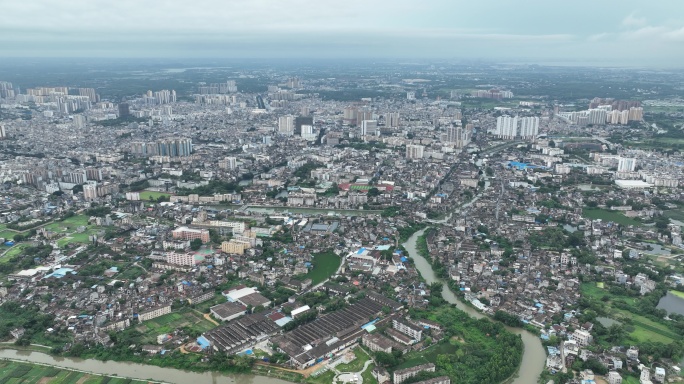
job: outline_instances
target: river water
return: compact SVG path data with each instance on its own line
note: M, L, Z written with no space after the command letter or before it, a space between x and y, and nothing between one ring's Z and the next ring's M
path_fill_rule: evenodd
M13 359L77 370L95 374L116 376L142 380L150 380L175 384L202 384L206 383L217 384L291 384L290 382L268 377L241 374L235 375L227 375L210 372L201 373L191 372L170 368L134 363L109 361L105 362L91 359L78 359L55 357L44 353L28 351L21 351L10 349L0 349L0 359L5 358Z
M517 376L512 383L515 384L530 384L537 383L539 377L545 365L546 353L539 338L535 335L525 330L507 327L508 330L521 336L524 346L524 352L520 368ZM407 251L409 255L413 260L416 267L427 283L442 282L434 273L431 266L426 259L419 254L416 248L416 242L419 236L423 234L425 230L421 230L413 234L406 243L402 244ZM448 302L456 305L456 307L476 318L481 318L486 316L473 308L463 303L444 282L442 293L443 298Z

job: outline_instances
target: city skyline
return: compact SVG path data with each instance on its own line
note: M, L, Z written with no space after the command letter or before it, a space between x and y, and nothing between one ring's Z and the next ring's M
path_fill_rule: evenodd
M554 4L551 10L544 1L536 0L518 4L499 2L432 1L427 4L405 1L380 1L367 4L358 0L342 3L322 3L305 0L284 3L267 0L250 2L227 2L207 1L193 2L169 1L157 7L139 7L137 3L125 0L106 6L80 1L59 4L37 1L28 3L10 0L5 2L0 19L0 47L5 57L133 57L294 58L433 58L476 59L641 66L678 67L684 55L684 13L678 10L674 1L657 2L646 7L635 1L626 1L619 4L580 2Z

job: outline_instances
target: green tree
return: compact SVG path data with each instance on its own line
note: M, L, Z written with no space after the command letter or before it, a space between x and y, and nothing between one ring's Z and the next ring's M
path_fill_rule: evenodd
M202 245L202 240L198 238L197 239L193 239L190 243L190 248L194 251L196 251L200 249Z

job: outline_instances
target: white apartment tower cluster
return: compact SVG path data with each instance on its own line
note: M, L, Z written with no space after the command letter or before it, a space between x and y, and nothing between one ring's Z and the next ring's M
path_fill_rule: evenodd
M278 133L284 135L293 135L294 133L294 116L281 116L278 120Z
M458 148L462 148L467 146L470 142L472 137L472 124L468 124L464 127L460 126L451 126L447 128L446 135L446 141L449 143L453 143L454 147Z
M497 119L496 129L494 133L498 138L506 139L510 140L518 138L525 139L533 139L538 135L539 129L539 117L523 117L499 116Z
M409 159L416 159L423 158L424 154L424 148L426 148L422 145L418 145L410 144L406 146L406 158Z

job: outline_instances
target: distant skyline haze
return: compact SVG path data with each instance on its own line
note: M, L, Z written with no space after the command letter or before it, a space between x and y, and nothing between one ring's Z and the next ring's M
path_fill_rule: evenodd
M684 57L684 7L679 1L665 0L646 3L639 1L582 1L564 2L537 0L518 1L482 0L477 2L457 0L410 1L406 0L378 1L248 0L147 1L121 0L114 2L75 0L64 2L41 0L1 0L0 6L0 57L99 57L327 58L412 58L479 59L551 62L591 62L630 66L646 65L680 67Z

